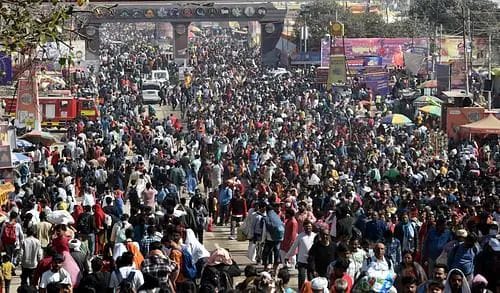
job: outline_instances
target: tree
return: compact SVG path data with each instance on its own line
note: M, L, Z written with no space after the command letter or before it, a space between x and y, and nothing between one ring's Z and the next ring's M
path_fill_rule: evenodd
M489 31L492 27L496 27L496 31L498 31L498 24L500 21L500 15L496 4L489 0L414 0L409 11L409 17L419 19L417 20L428 22L432 28L442 25L444 34L461 34L463 30L463 22L466 15L466 9L470 10L473 33L477 35Z
M295 34L297 43L300 43L300 28L306 24L309 28L309 43L311 48L319 48L321 38L329 33L329 23L336 19L344 19L348 13L345 8L341 6L334 0L315 0L305 6L299 16L295 24Z
M63 40L64 30L64 25L73 12L73 6L61 1L53 0L49 2L44 2L41 0L2 0L0 3L0 45L5 52L25 52L45 43L49 40L57 41L58 42Z

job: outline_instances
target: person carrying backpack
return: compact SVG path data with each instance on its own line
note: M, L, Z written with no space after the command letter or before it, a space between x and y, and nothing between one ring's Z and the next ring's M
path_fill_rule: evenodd
M94 255L95 250L96 238L95 231L96 233L96 224L94 219L94 215L90 214L92 209L91 206L87 205L84 208L84 213L80 217L77 222L76 229L80 235L86 235L85 239L88 239L88 243L89 251L90 255Z
M10 256L12 261L15 254L16 250L24 240L24 236L23 232L22 227L18 222L17 224L18 213L13 211L9 215L9 221L4 222L1 229L0 233L1 237L0 236L1 243L6 254Z
M200 293L228 292L228 290L233 289L233 285L234 283L233 278L240 275L241 271L236 263L232 260L228 251L223 248L218 248L213 251L208 259L207 263L202 272L201 276L199 292Z
M267 208L267 215L265 219L265 241L263 250L262 255L262 262L265 268L272 262L276 268L280 260L279 248L280 244L284 237L284 230L285 232L284 224L277 213L279 210L279 204L274 204Z
M132 253L127 251L128 252L124 252L117 262L120 267L112 273L108 288L117 290L114 292L124 293L128 293L137 292L140 287L144 284L144 278L142 272L134 268L134 264L133 259L134 257Z
M201 197L200 199L196 199L194 204L193 211L195 217L196 223L196 229L193 229L200 243L203 244L203 235L205 227L207 222L208 212L204 205L203 205Z

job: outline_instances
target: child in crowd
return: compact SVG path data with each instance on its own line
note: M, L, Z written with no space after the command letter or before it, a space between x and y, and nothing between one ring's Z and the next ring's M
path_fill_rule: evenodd
M2 260L2 266L1 264L2 269L3 281L5 289L5 293L9 293L10 289L10 285L12 278L12 276L15 276L15 268L11 261L10 256L8 255L3 255Z

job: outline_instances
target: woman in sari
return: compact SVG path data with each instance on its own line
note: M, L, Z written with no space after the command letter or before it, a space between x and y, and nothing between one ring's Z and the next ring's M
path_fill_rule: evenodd
M404 251L402 255L403 259L402 263L397 267L396 271L397 277L396 281L395 286L398 292L402 292L403 288L402 279L405 277L412 277L417 280L417 284L421 284L427 280L427 276L422 266L415 261L411 252L409 251Z
M96 203L94 207L94 214L96 227L97 231L96 244L96 254L100 254L102 251L104 247L105 241L105 235L104 224L106 215L100 204Z

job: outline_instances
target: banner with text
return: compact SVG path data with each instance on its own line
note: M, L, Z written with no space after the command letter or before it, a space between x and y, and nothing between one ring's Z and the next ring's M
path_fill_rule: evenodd
M388 96L389 92L389 88L388 84L389 78L389 74L386 72L380 72L376 73L364 74L364 81L366 84L367 88L371 89L374 95Z
M331 88L332 84L345 84L346 80L346 73L345 56L341 55L333 55L335 56L330 56L330 62L329 67L328 78L327 89Z
M428 40L424 38L352 38L346 38L344 41L346 55L348 59L353 59L360 56L377 56L382 57L382 61L383 65L400 66L404 66L404 52L410 50L415 47L427 47Z
M40 117L38 95L38 89L37 82L34 80L37 78L31 76L28 78L24 78L19 80L18 85L18 95L16 113L16 117L17 123L21 126L28 127L37 130L41 130L40 123L41 125Z

